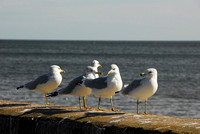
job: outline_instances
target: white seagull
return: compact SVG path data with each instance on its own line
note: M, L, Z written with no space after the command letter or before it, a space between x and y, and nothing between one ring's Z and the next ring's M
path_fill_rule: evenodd
M144 114L147 114L146 110L147 106L147 99L152 96L156 92L158 87L157 78L157 70L154 68L150 68L145 71L145 72L140 74L140 76L144 76L144 78L135 80L126 87L125 88L121 90L121 94L132 97L132 98L137 99L137 114L139 114L139 100L145 100L145 110Z
M35 91L45 93L46 101L47 106L49 104L48 99L48 92L49 92L55 89L59 86L62 81L62 75L59 73L64 72L64 70L60 70L62 69L57 65L52 65L51 64L50 69L48 74L45 74L32 81L18 87L16 88L18 89L23 88L21 89L26 89Z
M95 74L101 74L101 72L96 72L94 68L95 67L87 66L83 74L83 75L77 77L71 81L69 82L68 86L57 91L51 93L50 92L48 96L52 96L50 97L61 95L68 95L79 96L79 100L80 110L81 108L81 101L80 96L83 96L84 107L87 108L85 100L85 96L92 94L91 93L91 89L87 87L86 87L82 84L81 84L84 79L93 79L95 78Z
M111 70L108 72L108 76L104 77L97 78L92 80L90 79L85 79L83 82L83 84L87 87L91 88L92 89L92 93L97 97L99 97L98 109L100 109L100 106L101 98L110 98L110 101L112 109L114 112L114 108L112 102L112 96L115 95L115 92L120 91L122 88L123 83L121 77L119 69L117 65L116 64L112 64L111 66Z
M102 67L100 63L98 62L100 61L94 60L93 59L91 66L94 67L95 71L98 72L98 67ZM95 74L95 78L99 78L99 74Z

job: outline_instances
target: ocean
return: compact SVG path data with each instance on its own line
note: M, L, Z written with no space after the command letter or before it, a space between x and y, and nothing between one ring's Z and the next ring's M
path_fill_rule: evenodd
M200 47L200 41L51 41L29 40L0 40L0 99L15 101L45 104L45 99L44 94L37 92L26 90L16 90L16 87L35 79L39 76L48 72L50 65L57 64L67 73L62 74L63 80L61 84L57 89L64 87L74 78L82 74L86 66L91 65L92 60L97 59L103 67L98 69L106 75L110 69L110 64L118 64L122 78L124 84L128 84L135 79L140 78L138 75L148 68L153 67L157 69L158 73L158 84L159 86L157 92L151 97L148 100L147 113L154 114L190 118L195 118L200 119ZM114 108L117 110L136 113L136 100L129 97L121 96L116 94L113 99ZM66 96L63 96L51 98L49 100L51 104L71 106L79 107L78 98L77 96L64 95ZM87 105L91 107L97 107L98 103L98 99L94 95L86 96ZM101 108L110 109L110 102L108 98L102 99ZM144 101L141 101L140 106L140 112L144 112Z

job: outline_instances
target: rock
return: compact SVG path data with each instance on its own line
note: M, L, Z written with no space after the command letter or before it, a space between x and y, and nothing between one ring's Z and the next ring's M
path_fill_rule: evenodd
M0 100L0 132L3 134L8 134L12 133L16 134L27 133L31 134L32 133L45 134L43 133L54 134L62 134L66 133L73 134L119 134L123 133L127 134L136 133L144 134L149 133L196 133L200 133L200 119L194 119L173 117L157 115L139 115L134 113L120 112L115 112L108 110L100 111L94 108L87 110L80 110L79 107L72 107L53 105L45 105L28 103L20 102L16 102L4 100Z

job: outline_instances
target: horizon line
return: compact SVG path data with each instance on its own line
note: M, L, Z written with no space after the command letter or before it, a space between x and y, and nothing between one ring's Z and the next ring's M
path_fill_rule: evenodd
M104 41L111 42L109 41L116 42L153 42L151 41L158 42L199 42L200 40L100 40L84 39L0 39L0 41L10 41L8 40L13 41L95 41L99 42Z

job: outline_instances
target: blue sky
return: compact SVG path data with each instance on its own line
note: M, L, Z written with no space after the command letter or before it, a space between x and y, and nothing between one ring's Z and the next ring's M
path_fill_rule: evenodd
M200 40L200 0L0 0L0 39L41 39L74 40Z

